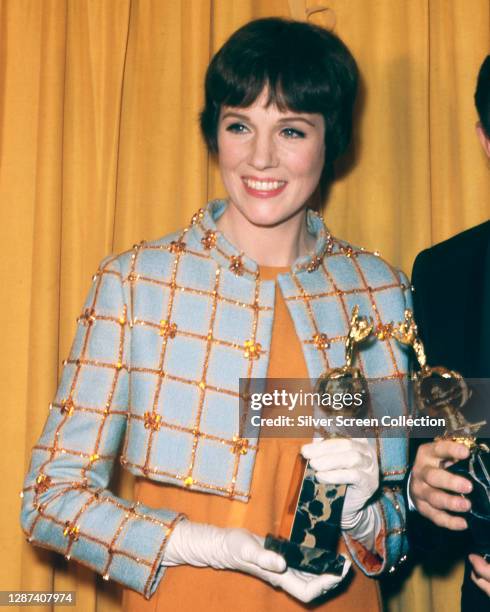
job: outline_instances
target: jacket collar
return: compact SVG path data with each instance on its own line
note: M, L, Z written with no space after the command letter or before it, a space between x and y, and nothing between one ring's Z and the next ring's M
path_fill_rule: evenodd
M192 232L194 238L211 256L222 267L227 267L237 275L252 279L258 278L259 266L255 261L237 249L216 226L216 222L223 213L228 205L227 200L212 200L205 208L201 209L192 217L191 226L187 231ZM306 222L308 232L315 237L316 241L313 251L298 258L291 267L293 272L297 273L305 271L310 272L317 269L325 255L331 253L333 248L333 239L320 215L314 211L308 209Z

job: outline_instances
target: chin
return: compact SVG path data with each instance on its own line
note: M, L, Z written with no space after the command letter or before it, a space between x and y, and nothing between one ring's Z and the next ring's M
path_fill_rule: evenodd
M272 227L277 225L288 218L281 210L279 205L275 206L265 202L253 203L248 202L237 207L242 216L251 224L262 227Z

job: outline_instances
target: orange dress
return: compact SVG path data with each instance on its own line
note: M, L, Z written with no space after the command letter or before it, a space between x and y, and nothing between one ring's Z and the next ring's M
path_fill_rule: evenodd
M355 565L350 577L332 595L328 595L315 605L302 603L282 591L259 579L240 572L219 570L184 565L168 568L156 592L149 601L130 589L124 589L123 610L127 612L147 611L212 612L269 612L276 609L282 612L297 612L310 609L319 609L331 612L376 612L382 609L377 581L366 577ZM254 469L252 485L248 503L138 478L135 487L135 499L151 507L164 507L185 513L190 520L225 527L243 527L261 536L278 531L295 461L301 446L311 439L262 437L260 441ZM268 379L281 378L308 379L308 374L301 346L282 295L276 284L276 300L268 375ZM286 272L288 268L260 267L261 278L265 280L275 279L278 274ZM338 549L348 556L342 539Z

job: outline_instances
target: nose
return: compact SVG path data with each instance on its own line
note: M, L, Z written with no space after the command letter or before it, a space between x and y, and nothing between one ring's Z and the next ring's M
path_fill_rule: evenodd
M271 167L277 167L278 163L278 152L272 135L266 134L256 134L251 144L249 164L260 171Z

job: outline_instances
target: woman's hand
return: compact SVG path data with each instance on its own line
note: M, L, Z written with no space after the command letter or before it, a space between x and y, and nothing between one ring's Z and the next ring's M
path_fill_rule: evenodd
M275 587L279 587L301 601L308 602L327 592L338 585L347 573L351 562L346 561L342 576L327 574L319 576L287 568L285 560L275 552L263 549L263 539L244 529L230 528L220 528L205 524L195 523L185 520L179 522L175 527L166 548L163 564L167 566L187 564L199 567L212 567L216 569L228 569L245 572L268 582Z
M353 439L341 438L333 438L311 443L303 446L301 451L304 457L309 460L310 466L315 470L317 479L321 482L328 484L348 484L344 501L341 520L341 529L346 530L352 530L361 522L366 510L366 505L379 486L379 469L376 451L366 438Z

